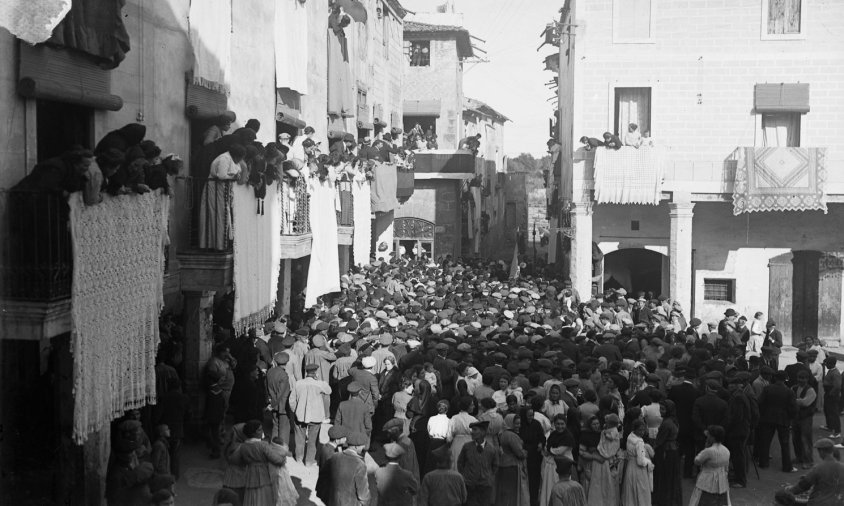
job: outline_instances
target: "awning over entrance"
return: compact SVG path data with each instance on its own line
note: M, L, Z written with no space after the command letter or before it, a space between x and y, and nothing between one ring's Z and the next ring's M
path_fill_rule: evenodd
M403 116L430 116L439 117L441 109L441 101L437 99L435 100L405 100L403 103Z

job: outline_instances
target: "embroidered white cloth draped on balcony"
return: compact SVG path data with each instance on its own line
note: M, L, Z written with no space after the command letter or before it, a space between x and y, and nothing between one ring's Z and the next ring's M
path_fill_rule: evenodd
M746 147L737 149L737 162L734 189L734 216L745 212L764 211L797 211L820 210L827 213L826 198L824 187L826 179L825 156L826 148L767 147L763 148Z
M85 442L88 434L103 427L126 410L140 407L155 400L155 356L159 338L158 316L163 303L164 245L166 241L170 198L156 191L142 195L104 196L103 202L94 206L85 206L81 192L74 193L69 198L74 264L71 310L73 324L72 345L74 360L74 418L73 437L79 443Z
M595 197L598 203L629 204L648 204L655 205L659 204L663 174L663 153L661 148L642 147L638 149L626 146L618 150L599 148L595 149L594 169Z
M262 215L256 212L256 201L252 185L235 185L232 190L233 195L234 265L233 280L235 292L234 313L234 329L239 334L252 326L263 324L270 317L275 305L281 257L281 196L278 183L268 186Z
M329 174L325 181L321 182L318 177L310 178L309 184L310 204L310 221L312 237L311 256L308 273L306 293L305 307L309 308L316 303L317 297L340 290L339 269L338 234L334 178L335 176L333 169L329 168Z

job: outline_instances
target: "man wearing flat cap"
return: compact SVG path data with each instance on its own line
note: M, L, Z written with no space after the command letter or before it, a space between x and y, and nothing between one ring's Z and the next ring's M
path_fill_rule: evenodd
M401 446L396 443L389 443L384 446L387 464L375 471L375 475L378 491L378 504L388 506L408 506L412 505L418 490L418 482L409 471L402 469L397 461L405 452Z
M328 419L331 389L327 382L315 379L319 367L315 364L310 364L305 367L306 377L296 382L289 398L289 406L295 417L294 433L295 437L295 459L301 463L315 464L316 448L321 423Z
M704 448L705 438L704 430L711 425L719 425L723 423L727 416L728 406L727 402L720 398L717 394L721 387L720 380L710 379L705 381L705 393L694 401L692 412L692 419L696 429L694 434L696 445L696 450L698 452Z
M318 369L316 377L319 380L328 382L330 378L330 371L332 363L337 360L336 355L328 349L324 333L321 332L313 336L312 342L314 347L306 353L304 360L305 365L314 364L318 365Z
M427 473L422 481L416 506L461 506L467 502L467 492L465 482L462 475L451 468L451 450L445 445L432 451L431 454L435 460L436 469Z
M358 382L352 382L346 387L350 395L348 400L341 402L337 411L334 422L338 426L343 426L350 432L359 432L367 435L367 447L372 431L372 418L367 405L361 398L363 388Z
M786 371L775 371L773 375L773 383L765 387L759 397L759 405L760 417L758 429L759 459L759 468L765 468L769 467L770 453L770 446L775 432L777 433L782 457L782 472L796 472L796 468L792 466L791 455L790 432L791 424L797 414L796 396L785 384L787 377Z
M814 448L816 449L821 462L816 465L805 475L800 478L797 484L785 489L792 494L800 494L806 491L811 490L807 505L812 506L839 506L844 498L844 464L840 463L834 456L836 448L835 444L831 439L821 438L814 443Z
M418 482L420 478L419 463L414 443L408 436L403 433L405 424L404 420L397 418L393 418L383 425L382 429L390 441L398 444L405 451L397 460L402 468L410 472Z
M360 396L369 409L370 414L374 413L376 405L380 401L381 397L378 385L378 380L373 372L377 362L375 358L371 356L361 357L360 364L356 363L349 369L349 376L353 381L358 383L362 388Z
M273 366L268 371L266 377L266 385L269 409L272 416L273 424L271 438L279 437L284 445L289 447L290 435L290 417L291 413L288 402L291 391L291 381L285 368L289 360L288 354L284 352L276 352L273 357Z
M465 443L458 456L457 469L465 480L467 492L467 506L486 506L492 503L496 476L499 465L499 451L486 441L487 432L489 421L481 421L470 424L472 441Z
M368 440L363 433L352 432L346 437L348 448L330 458L325 465L325 476L321 487L317 487L317 496L328 506L368 506L371 496L366 466L362 457L362 452Z

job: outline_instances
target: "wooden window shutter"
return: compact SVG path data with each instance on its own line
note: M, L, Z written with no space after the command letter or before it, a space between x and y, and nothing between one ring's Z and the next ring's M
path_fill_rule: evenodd
M123 105L122 98L111 93L111 76L109 71L103 69L80 53L48 46L41 44L34 46L21 42L20 47L18 94L28 98L43 99L76 104L95 109L116 111L121 109Z
M754 108L757 113L768 112L789 112L808 113L810 110L810 88L808 83L766 83L764 84L756 84L754 91Z

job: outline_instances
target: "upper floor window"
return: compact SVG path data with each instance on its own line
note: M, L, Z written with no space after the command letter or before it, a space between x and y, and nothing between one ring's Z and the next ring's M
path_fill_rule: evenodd
M762 0L762 38L770 40L783 39L802 39L804 35L802 23L803 19L803 9L802 0Z
M409 49L410 66L430 66L430 41L411 41Z
M761 118L761 133L762 143L764 147L800 147L800 136L801 114L796 112L782 112L780 113L762 113Z
M613 0L613 43L654 43L653 27L654 15L653 0Z
M651 87L620 87L615 89L614 106L615 119L614 124L616 134L622 139L630 128L630 124L636 124L636 129L641 136L650 135L651 123Z

